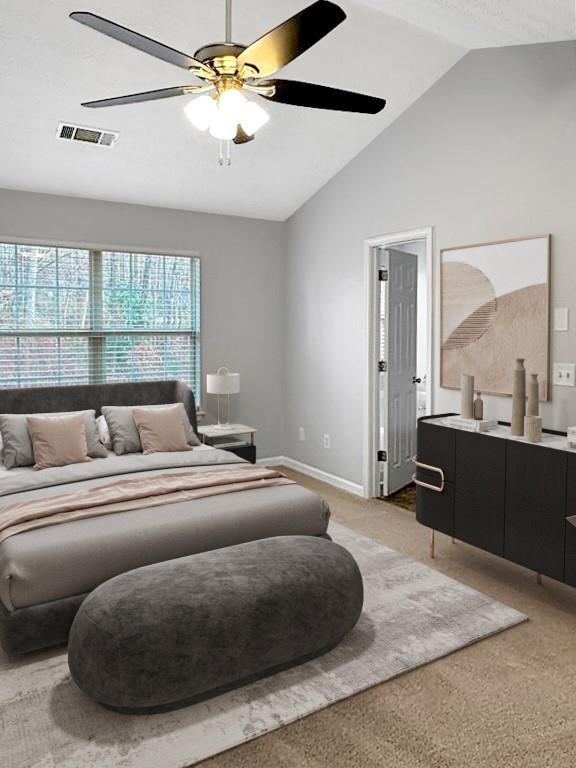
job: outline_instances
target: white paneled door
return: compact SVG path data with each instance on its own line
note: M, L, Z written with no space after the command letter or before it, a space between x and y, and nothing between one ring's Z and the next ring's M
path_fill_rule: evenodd
M416 447L417 399L417 298L418 258L412 254L388 248L380 250L379 268L380 286L380 358L378 367L380 412L379 437L383 495L387 497L410 483L413 470L412 460Z

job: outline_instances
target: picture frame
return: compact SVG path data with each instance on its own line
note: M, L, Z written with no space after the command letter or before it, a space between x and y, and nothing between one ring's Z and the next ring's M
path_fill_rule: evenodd
M460 374L474 374L476 391L491 395L512 396L512 371L516 358L525 358L527 373L538 373L540 401L549 400L551 234L541 235L446 248L440 251L440 387L447 389L460 389Z

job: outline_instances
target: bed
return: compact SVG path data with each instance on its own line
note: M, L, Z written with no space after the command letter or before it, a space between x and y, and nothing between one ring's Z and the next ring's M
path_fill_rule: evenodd
M85 596L98 585L119 574L141 566L271 536L292 535L325 536L330 512L324 499L296 484L257 488L90 517L20 532L0 542L0 643L9 654L25 653L65 642L73 619ZM110 455L85 463L36 471L28 467L0 470L0 509L20 501L33 506L62 494L88 491L96 496L102 487L118 480L155 478L154 483L186 473L222 472L224 468L252 466L232 453L203 445L187 452ZM73 411L93 408L99 415L102 405L152 405L182 402L193 428L197 429L194 395L184 383L175 381L164 381L0 391L0 413L23 413Z

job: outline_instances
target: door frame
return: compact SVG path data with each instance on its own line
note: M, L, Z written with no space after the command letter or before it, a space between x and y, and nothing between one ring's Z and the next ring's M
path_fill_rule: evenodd
M430 415L433 411L435 377L434 335L435 306L434 297L434 288L437 279L434 268L433 249L433 227L429 226L414 230L401 232L369 238L364 243L364 279L366 303L365 326L365 339L363 439L363 497L370 498L378 496L377 456L378 444L378 432L375 428L378 399L378 383L376 375L378 350L378 290L379 284L377 272L378 262L378 249L389 247L416 240L425 240L426 246L427 344L426 356L427 360L426 367L427 384L426 401L426 415Z

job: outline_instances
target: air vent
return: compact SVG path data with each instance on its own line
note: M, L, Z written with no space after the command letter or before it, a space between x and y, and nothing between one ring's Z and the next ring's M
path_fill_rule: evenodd
M118 132L111 131L61 123L58 126L57 138L69 141L77 141L92 144L109 148L113 147L119 136Z
M70 139L72 138L74 134L74 130L75 130L73 126L63 125L61 127L59 137L65 139Z

